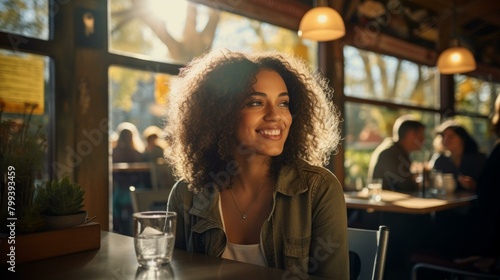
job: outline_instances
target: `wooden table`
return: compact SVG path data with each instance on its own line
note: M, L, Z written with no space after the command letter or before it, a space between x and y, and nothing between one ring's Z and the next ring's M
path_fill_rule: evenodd
M476 195L469 193L457 193L444 196L430 197L424 197L417 193L403 193L383 190L381 196L382 202L369 202L367 191L344 193L349 215L349 224L353 224L357 227L374 229L380 225L388 226L390 230L387 255L385 274L390 275L389 279L408 279L411 274L406 268L411 267L410 258L413 252L434 246L437 235L438 225L444 220L455 210L459 213L475 199Z
M477 197L474 193L461 192L447 195L432 197L422 197L417 194L410 194L383 190L381 196L383 201L379 202L370 202L365 192L347 192L344 194L347 208L352 209L363 209L371 212L375 211L411 214L430 214L436 212L460 207L469 205L471 201L475 200Z
M132 163L124 162L116 162L118 163L113 163L112 168L113 168L113 172L150 172L152 164L153 163L145 162L130 162Z
M10 277L4 279L93 279L183 279L266 279L298 279L296 275L288 271L248 264L179 250L175 250L171 263L156 271L139 268L138 263L136 259L132 237L117 234L103 231L101 235L101 245L100 249L18 265L15 274L8 272L4 268L4 274ZM321 279L311 277L308 279Z

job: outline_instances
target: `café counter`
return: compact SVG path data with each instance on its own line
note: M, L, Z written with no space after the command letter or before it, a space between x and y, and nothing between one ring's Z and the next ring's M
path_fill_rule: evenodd
M81 279L200 279L303 279L303 275L297 275L288 271L248 264L230 260L198 254L175 249L172 261L167 265L162 266L160 270L149 270L140 268L136 259L132 237L101 231L101 246L100 250L94 250L17 265L15 273L8 272L4 268L2 273L9 277L4 279L68 279L72 280ZM321 279L310 277L306 279Z

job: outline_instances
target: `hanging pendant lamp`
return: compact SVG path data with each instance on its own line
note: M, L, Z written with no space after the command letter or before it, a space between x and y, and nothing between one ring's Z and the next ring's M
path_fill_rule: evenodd
M463 47L450 47L441 53L438 59L437 64L440 73L445 74L455 74L468 72L472 71L476 69L476 63L473 54L467 49Z
M460 48L457 35L456 16L456 3L454 0L453 5L453 23L454 31L455 35L454 46L447 49L440 54L437 61L437 65L438 69L441 74L456 74L468 72L472 71L476 69L476 62L473 55L467 48L461 47Z
M327 6L319 6L307 11L301 20L299 27L298 35L302 38L321 42L333 40L343 37L345 34L345 26L342 18L336 10Z

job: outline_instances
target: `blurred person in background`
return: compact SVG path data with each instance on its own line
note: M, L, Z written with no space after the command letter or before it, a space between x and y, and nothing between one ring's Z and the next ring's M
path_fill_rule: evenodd
M137 128L134 124L127 122L123 122L118 125L116 131L118 138L113 148L112 158L114 163L117 162L138 162L142 161L142 153L144 150L144 145L141 139Z
M144 186L146 177L144 172L132 172L129 170L122 170L118 171L113 171L113 231L123 234L132 235L132 213L133 211L129 191L129 187L140 188ZM134 124L127 122L123 122L118 125L116 131L118 138L115 143L112 152L112 159L113 163L135 163L143 161L142 153L144 150L144 146L137 128Z
M475 235L467 236L468 240L472 241L468 249L472 255L479 255L484 257L475 264L481 269L493 271L500 274L500 205L499 201L500 197L500 94L496 97L495 110L491 118L491 122L493 130L497 138L494 148L488 157L483 170L477 182L477 193L478 197L477 202L473 207L471 213L471 218L472 224L469 228Z
M447 121L440 125L437 130L439 135L441 136L441 140L443 151L434 154L429 163L430 168L434 169L443 173L452 173L457 181L457 190L475 191L476 187L477 181L484 166L486 161L486 155L480 152L476 140L467 132L465 128L451 121Z
M418 191L418 185L415 179L416 175L411 172L411 168L412 162L410 158L410 153L421 149L425 139L425 126L420 121L414 120L411 116L405 115L398 118L393 125L393 136L384 140L374 151L371 157L368 172L368 178L383 178L383 189L398 191Z
M159 163L159 164L164 163L164 148L160 145L160 141L159 137L161 134L161 129L156 126L148 126L143 132L143 136L146 141L146 146L144 150L143 156L144 160L148 162Z
M447 225L448 235L440 231L441 236L434 236L440 241L438 245L444 256L452 258L456 264L468 268L489 272L500 273L500 205L499 201L500 195L500 94L495 101L495 110L491 118L491 122L493 131L497 137L496 143L492 151L489 155L482 171L478 178L476 188L477 196L477 200L473 203L467 216L461 220L455 221L454 225Z

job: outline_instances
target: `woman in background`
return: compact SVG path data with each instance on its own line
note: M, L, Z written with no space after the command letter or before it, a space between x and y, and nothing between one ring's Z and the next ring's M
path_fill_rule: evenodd
M130 197L129 188L131 186L138 188L143 187L145 175L143 173L131 172L113 172L113 231L123 234L132 235L132 226L131 219L133 210ZM128 122L124 122L117 125L116 133L118 136L112 151L112 159L113 163L134 163L142 161L142 153L144 146L137 128L134 124Z
M138 131L135 125L131 123L127 122L123 122L118 125L116 131L118 137L113 148L112 154L113 162L138 162L142 161L142 153L144 150L144 145L141 139Z
M443 173L452 173L457 181L457 190L475 191L477 182L486 161L486 155L480 152L477 143L467 131L461 126L454 123L446 122L440 126L439 133L442 138L442 144L444 151L433 156L429 163L430 167Z

